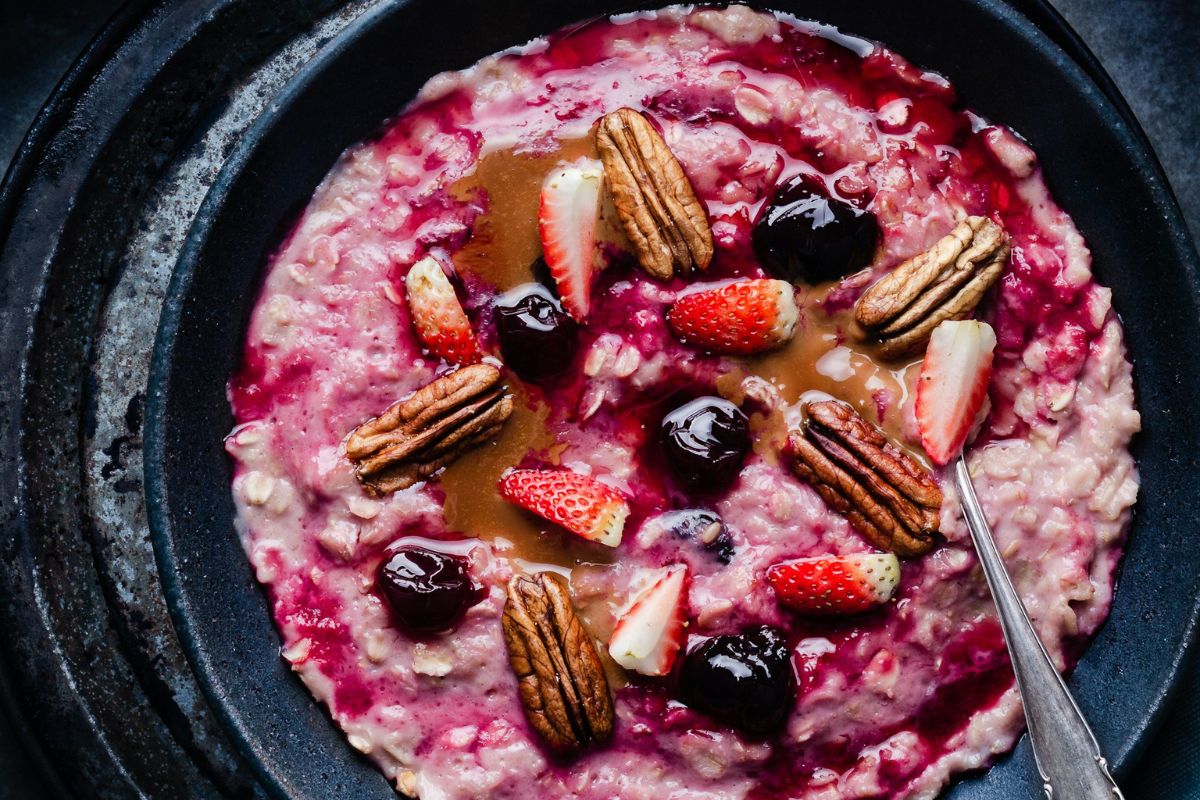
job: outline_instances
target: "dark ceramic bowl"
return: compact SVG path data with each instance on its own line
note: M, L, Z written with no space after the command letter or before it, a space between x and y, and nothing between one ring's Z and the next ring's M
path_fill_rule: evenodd
M246 136L204 203L172 281L158 336L148 401L145 453L150 520L173 619L206 693L262 780L283 798L392 798L392 791L380 774L352 752L281 658L265 594L256 585L232 524L231 469L221 444L232 423L224 386L235 369L262 265L343 149L367 137L407 103L427 78L588 16L634 9L602 0L411 0L372 11L329 44ZM1051 190L1089 240L1099 280L1113 288L1115 306L1125 321L1145 430L1134 444L1144 484L1111 616L1085 653L1070 683L1118 773L1131 763L1165 705L1196 622L1200 583L1194 563L1200 433L1189 403L1200 391L1192 356L1200 347L1196 257L1153 157L1136 131L1077 64L1021 15L999 0L915 0L903 4L856 0L779 1L770 5L888 44L916 63L948 75L971 107L1022 132L1039 152ZM1041 797L1026 741L1015 755L950 790L953 798L1004 800Z

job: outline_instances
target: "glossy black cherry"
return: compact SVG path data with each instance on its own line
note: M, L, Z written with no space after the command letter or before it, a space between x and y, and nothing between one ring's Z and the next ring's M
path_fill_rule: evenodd
M813 283L839 279L867 265L872 259L880 236L879 225L873 214L831 195L817 177L801 173L780 182L756 218L752 234L752 243L756 254L765 268L780 279Z
M719 397L705 396L688 402L665 415L661 424L661 440L666 459L674 475L686 485L703 489L723 488L736 478L751 445L748 419L737 406Z
M754 735L765 735L779 730L785 722L795 702L796 684L790 649L782 632L776 628L765 626L739 634L713 637L687 653L680 674L680 694L683 702L725 724Z
M539 283L530 283L515 288L501 296L496 303L496 323L501 353L506 364L522 379L536 383L563 373L570 365L578 347L578 325L563 309L559 301L549 289Z
M404 631L414 633L430 633L448 630L458 622L466 610L482 599L482 590L471 577L466 559L417 546L406 546L391 550L378 568L376 586L390 607L394 623Z

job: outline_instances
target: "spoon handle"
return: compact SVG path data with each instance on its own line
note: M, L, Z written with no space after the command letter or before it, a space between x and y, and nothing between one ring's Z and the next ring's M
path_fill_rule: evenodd
M1046 796L1052 800L1123 800L1123 795L1109 772L1107 763L1091 730L1036 633L1013 586L980 506L964 459L960 457L954 465L955 482L970 532L998 611L1023 703L1034 756Z

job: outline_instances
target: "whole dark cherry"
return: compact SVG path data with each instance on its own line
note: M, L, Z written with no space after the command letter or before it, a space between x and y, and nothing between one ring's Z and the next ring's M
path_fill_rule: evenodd
M752 243L756 254L766 269L784 280L814 283L838 279L867 265L873 257L880 235L878 222L873 214L829 194L821 180L801 172L779 183L756 217L752 234Z
M738 634L710 638L686 654L680 674L680 694L683 702L721 722L753 735L764 735L779 730L785 722L795 701L796 685L790 650L782 632L776 628L765 626Z
M515 288L496 300L496 322L501 353L506 364L522 379L532 382L539 382L560 374L568 368L576 352L578 344L578 325L563 309L560 303L550 290L538 283L529 283Z
M410 633L431 633L449 630L459 622L466 610L482 599L482 589L471 577L466 559L417 546L404 546L390 550L377 571L376 586L390 607L394 624Z
M734 544L727 527L720 516L714 512L704 509L684 509L665 513L662 518L663 524L677 536L690 541L694 541L710 553L722 564L729 564L735 554Z
M727 485L737 476L750 446L750 439L748 419L737 406L719 397L704 396L688 402L665 415L661 424L662 445L668 463L673 472L681 481L696 488L715 489Z

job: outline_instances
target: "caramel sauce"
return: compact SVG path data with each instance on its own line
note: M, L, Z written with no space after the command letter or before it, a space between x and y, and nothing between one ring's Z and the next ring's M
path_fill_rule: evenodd
M451 529L494 543L529 569L550 568L567 575L580 565L601 565L615 558L613 550L582 541L501 499L496 488L502 474L532 452L555 464L559 450L546 426L548 409L512 375L508 381L516 399L515 410L496 441L451 464L441 476L445 519ZM907 395L906 373L916 364L889 364L875 359L869 346L847 332L852 324L849 311L828 315L820 305L836 284L801 289L797 297L801 312L796 336L780 350L740 361L739 367L718 379L717 391L737 403L743 399L743 381L752 375L772 383L786 403L835 397L853 405L865 418L880 425L892 440L903 442L900 407ZM501 293L533 279L531 265L541 255L537 224L540 189L547 174L558 164L584 156L596 157L591 137L564 141L556 152L533 156L502 149L482 156L473 172L451 188L453 195L463 200L486 192L487 210L476 223L471 240L452 257L457 269L485 280ZM754 413L750 420L756 451L773 461L788 432L782 414ZM599 238L620 244L622 238L609 200L602 211ZM603 628L602 611L586 609L583 613ZM876 398L881 391L889 409L880 420Z
M549 154L536 156L518 154L510 150L497 150L482 156L472 173L459 180L451 189L451 195L464 201L484 191L488 200L486 213L476 221L471 238L452 258L456 269L479 277L503 292L533 279L531 265L541 254L537 223L541 185L550 171L562 162L596 155L592 138L564 140L558 150Z
M444 493L443 514L449 528L494 544L507 555L545 568L555 568L569 576L569 569L583 563L603 563L613 560L613 551L605 546L586 542L504 500L498 493L497 486L504 472L515 466L529 453L539 453L547 462L556 463L561 448L546 429L547 407L531 397L526 389L510 378L510 388L515 400L513 413L494 442L476 449L446 467L438 480Z
M569 570L579 564L610 561L613 556L609 548L581 541L500 498L496 487L503 473L532 451L554 464L560 449L545 427L549 409L512 375L507 376L515 401L514 410L495 443L475 450L448 466L440 477L446 524L453 530L494 543L500 538L512 544L508 554L533 564ZM466 200L481 191L487 193L487 211L476 223L471 240L452 256L456 269L485 280L501 292L533 280L531 266L541 253L537 224L540 190L546 175L561 162L595 154L591 138L563 141L559 150L546 155L532 156L499 149L480 158L475 170L450 189L453 196Z
M514 411L493 443L471 451L467 457L459 458L446 468L439 479L445 496L443 510L447 524L452 529L490 542L500 535L514 543L519 554L525 557L553 559L554 553L545 546L544 538L532 517L501 498L496 490L498 482L505 471L519 462L526 453L550 448L553 444L545 430L546 408L531 404L527 393L517 386L509 386L515 396Z
M830 283L800 290L797 299L800 309L800 319L795 336L781 349L748 359L743 363L741 376L753 375L768 381L778 389L784 401L790 404L830 397L842 400L853 406L864 418L876 424L893 440L904 441L902 420L899 409L908 396L909 371L919 368L919 362L891 363L876 358L873 347L856 333L850 310L830 315L820 306L837 284ZM885 399L887 410L881 420L876 395Z

